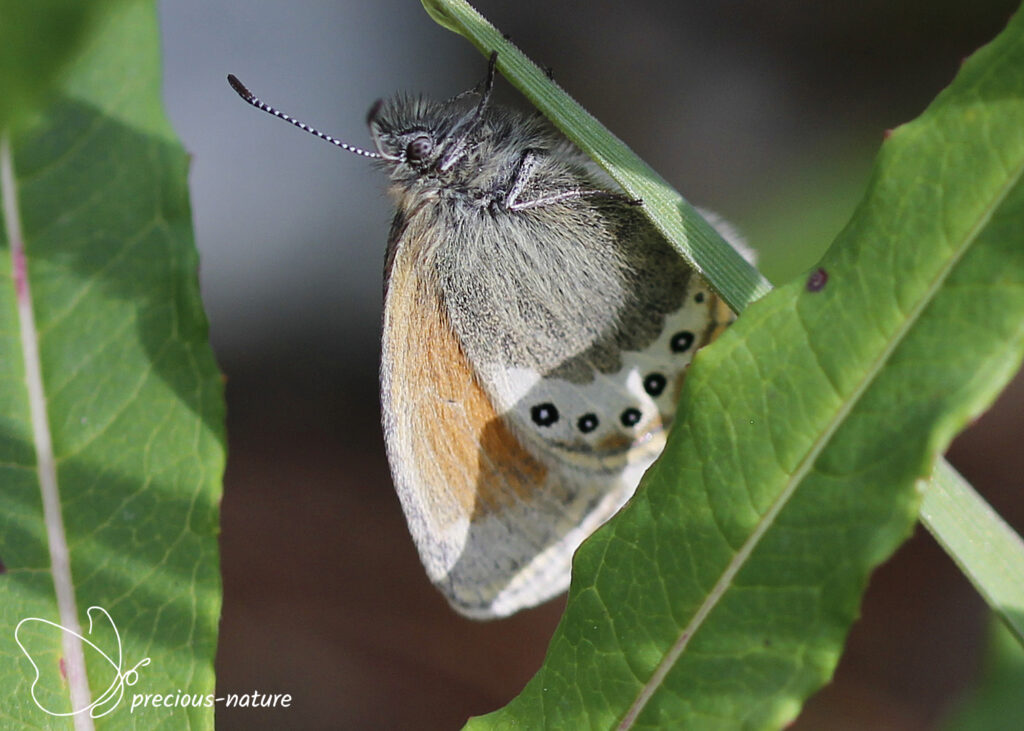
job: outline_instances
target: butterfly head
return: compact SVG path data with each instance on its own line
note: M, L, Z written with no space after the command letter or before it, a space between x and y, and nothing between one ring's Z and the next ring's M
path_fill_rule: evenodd
M382 164L395 182L452 182L475 156L487 122L486 94L467 92L445 102L402 94L378 101L371 108L367 120L373 140Z
M497 53L491 55L487 75L480 85L445 102L436 102L420 97L401 95L377 102L370 109L367 119L373 141L381 160L391 169L391 179L397 182L420 180L439 180L449 182L476 152L487 124L489 113L488 105L495 78Z
M479 126L474 123L475 110L459 103L443 103L421 97L399 95L389 99L376 102L369 111L367 120L373 142L382 162L395 179L417 178L443 172L441 168L454 151L452 147L463 141L464 146ZM448 164L443 171L449 170L454 165Z

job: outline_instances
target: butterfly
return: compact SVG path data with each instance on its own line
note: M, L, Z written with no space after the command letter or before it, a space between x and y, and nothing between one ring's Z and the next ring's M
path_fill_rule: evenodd
M319 132L261 102L232 75L228 81L247 102L346 149L372 159L387 172L396 209L387 244L380 381L385 443L395 486L426 573L458 612L477 619L503 617L565 592L575 548L629 499L643 474L663 448L687 367L697 349L712 341L734 316L643 215L640 203L625 196L607 174L541 116L490 105L497 54L492 54L484 82L444 102L401 94L373 105L367 119L375 151L361 150ZM725 224L716 223L728 239L736 236Z

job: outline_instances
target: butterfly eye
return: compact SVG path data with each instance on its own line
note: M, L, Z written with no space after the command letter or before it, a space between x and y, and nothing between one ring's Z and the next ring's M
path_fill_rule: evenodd
M406 159L413 162L418 162L424 160L433 151L433 141L429 136L421 135L409 142L406 149Z

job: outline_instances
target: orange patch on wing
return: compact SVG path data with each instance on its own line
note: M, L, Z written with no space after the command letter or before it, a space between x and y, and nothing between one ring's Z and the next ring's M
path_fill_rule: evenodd
M634 438L625 434L617 432L612 432L597 442L597 448L600 453L614 453L626 451L634 444Z
M419 276L400 251L389 284L387 314L393 358L391 381L392 407L409 409L398 416L410 433L406 435L412 451L401 458L409 460L419 489L430 490L430 502L459 506L463 514L475 518L527 498L544 485L548 469L526 450L499 414L478 381L453 330L434 283Z

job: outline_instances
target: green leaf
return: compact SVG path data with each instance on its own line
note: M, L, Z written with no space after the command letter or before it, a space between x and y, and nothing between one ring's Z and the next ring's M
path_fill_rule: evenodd
M112 627L91 606L106 609L120 635L123 675L145 659L119 707L101 706L103 728L213 728L213 708L129 708L133 694L212 693L220 588L216 534L224 451L222 386L207 338L207 325L200 301L186 181L188 160L165 118L160 95L159 37L153 1L137 0L110 6L81 37L77 59L61 73L51 104L38 110L26 126L4 132L0 152L2 215L0 224L0 664L6 697L0 723L5 728L71 728L74 720L47 715L34 700L53 712L70 712L73 698L96 701L117 679L118 644ZM23 55L4 74L36 78L31 55ZM39 619L79 630L98 650ZM56 32L32 40L45 50L66 38ZM88 690L79 681L82 660L87 670ZM45 30L60 25L45 17L37 26Z
M568 606L541 670L512 704L469 727L773 728L786 724L833 672L870 572L910 534L920 497L915 488L957 431L989 404L1020 364L1024 340L1024 19L1019 14L1001 36L966 62L956 80L919 119L896 130L882 148L864 201L814 272L753 303L725 336L694 359L681 397L680 414L662 458L649 470L632 502L577 552Z
M645 212L696 270L703 272L709 283L738 313L770 287L766 279L745 262L738 262L730 246L652 170L564 92L539 72L537 67L463 0L422 0L429 14L441 25L470 39L485 55L497 48L503 61L500 66L509 79L590 156L600 163L626 190L660 204L645 206ZM992 569L995 564L1019 573L1024 564L1024 546L1018 541L998 541L1002 553L974 550L958 553L980 535L1003 536L1007 531L1004 523L967 484L962 489L950 490L941 487L927 491L923 521L1000 615L1008 619L1006 599L1019 593L1014 584L1005 583L1006 571ZM974 525L955 518L958 511L966 511ZM806 215L800 231L807 229Z
M0 129L4 129L52 94L54 83L59 73L73 57L90 31L119 0L0 0Z

